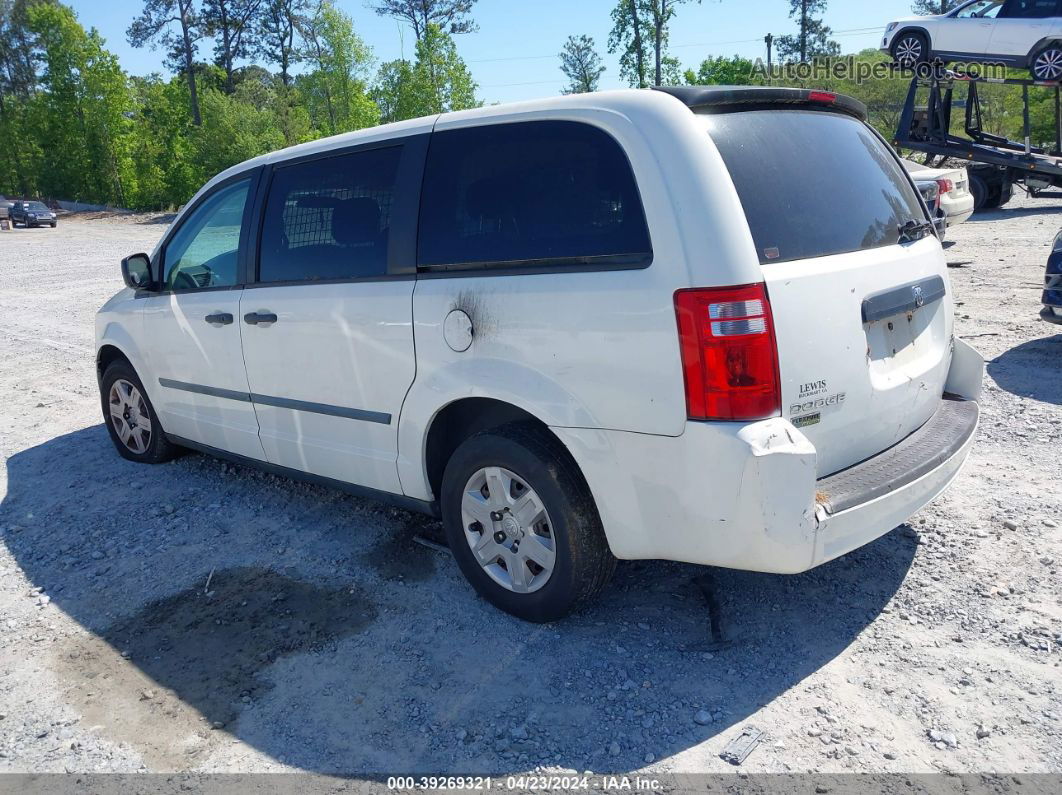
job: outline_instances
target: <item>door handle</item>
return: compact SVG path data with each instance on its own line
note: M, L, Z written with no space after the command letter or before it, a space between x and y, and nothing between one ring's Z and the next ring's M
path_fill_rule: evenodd
M213 325L228 325L233 323L234 319L232 313L217 313L215 314L207 315L204 320Z
M267 324L272 324L278 321L277 315L273 313L262 313L252 312L244 315L244 321L248 324L252 325Z

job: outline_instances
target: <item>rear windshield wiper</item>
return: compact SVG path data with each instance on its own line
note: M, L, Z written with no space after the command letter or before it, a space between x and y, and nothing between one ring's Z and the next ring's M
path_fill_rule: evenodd
M935 228L933 223L928 221L919 221L911 219L898 226L898 243L914 242L925 237L927 233L935 233Z

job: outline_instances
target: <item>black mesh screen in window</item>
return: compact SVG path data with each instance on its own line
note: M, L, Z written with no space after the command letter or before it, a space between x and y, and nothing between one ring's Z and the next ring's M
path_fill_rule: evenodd
M386 272L389 224L401 147L390 147L319 159L278 168L274 173L266 205L259 266L259 282L272 282L341 279L381 275Z

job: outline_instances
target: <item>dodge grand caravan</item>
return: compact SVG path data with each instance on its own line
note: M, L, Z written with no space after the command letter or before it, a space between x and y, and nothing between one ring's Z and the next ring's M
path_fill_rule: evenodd
M126 286L97 317L98 370L105 424L121 456L152 464L192 448L441 516L454 558L477 591L500 608L535 622L559 618L603 588L618 559L664 559L777 573L803 572L867 543L895 527L939 494L964 464L975 432L983 361L953 333L953 305L942 251L924 205L897 157L867 123L860 103L831 93L771 88L681 88L576 95L413 120L308 143L242 163L215 177L188 203L152 253L132 255L121 263Z

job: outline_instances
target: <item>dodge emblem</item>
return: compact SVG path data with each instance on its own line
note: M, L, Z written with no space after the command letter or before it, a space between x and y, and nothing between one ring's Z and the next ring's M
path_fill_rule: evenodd
M925 299L922 288L919 286L914 286L912 289L914 300L916 307L923 307L925 303Z

